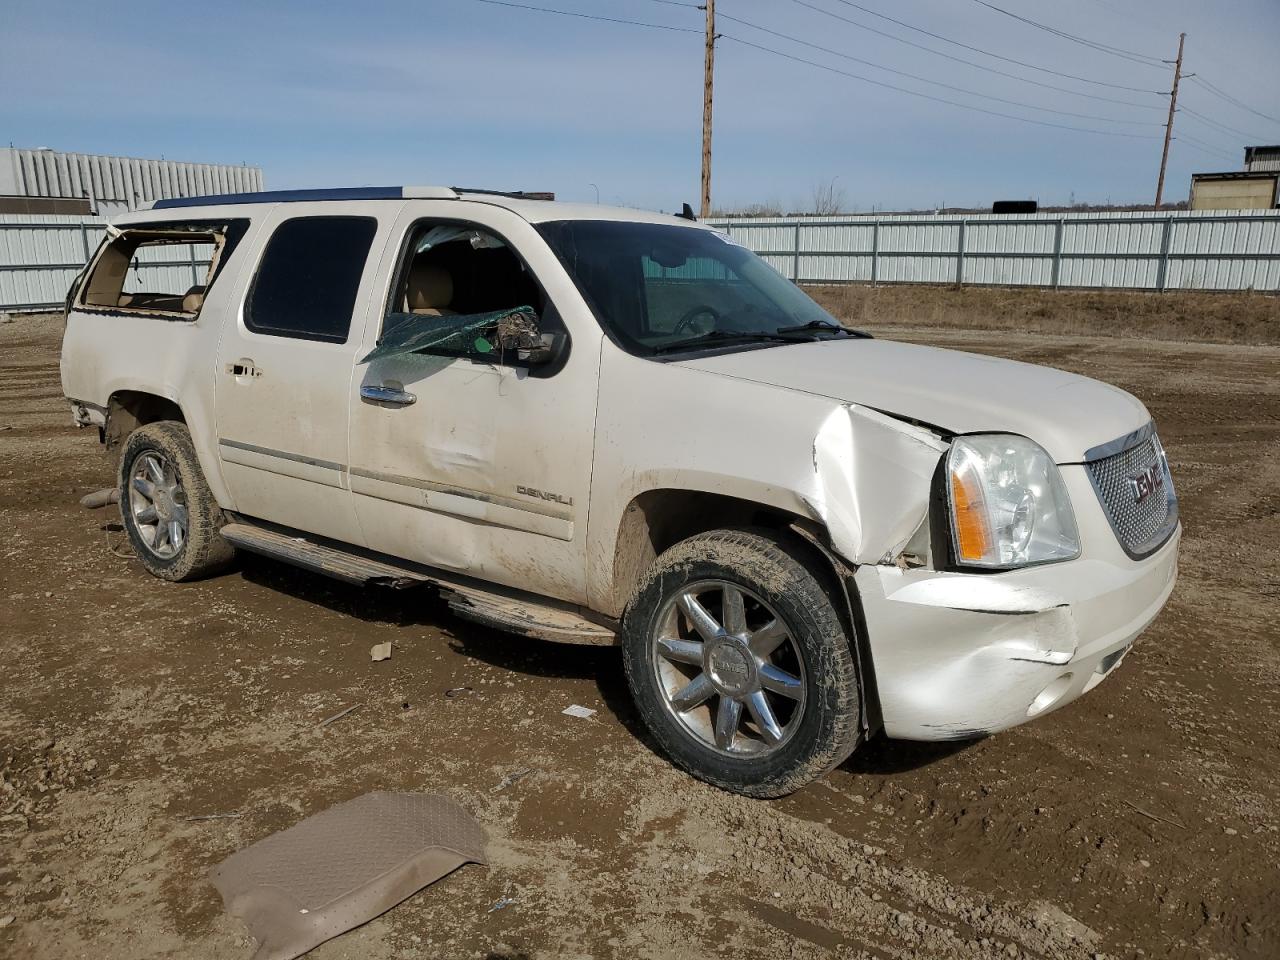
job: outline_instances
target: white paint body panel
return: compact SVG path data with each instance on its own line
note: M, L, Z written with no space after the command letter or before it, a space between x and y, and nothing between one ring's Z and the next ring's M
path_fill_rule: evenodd
M824 527L830 547L855 568L883 724L890 735L935 740L1002 729L1067 702L1100 680L1099 663L1125 649L1163 605L1176 577L1177 534L1151 557L1135 562L1123 552L1081 465L1085 451L1142 427L1150 418L1140 401L1106 384L1048 368L884 341L854 340L788 345L665 362L632 357L609 339L533 223L562 217L681 223L673 218L625 211L465 195L461 198L263 204L131 214L121 224L200 216L246 216L252 224L193 322L72 312L62 350L66 396L105 408L118 389L168 396L183 409L211 489L223 507L414 561L453 570L618 616L628 598L619 575L624 519L639 496L654 491L699 491L757 503ZM551 377L460 359L358 361L375 343L403 239L418 219L436 217L475 222L505 237L537 277L570 333L569 359ZM1061 465L1080 531L1083 554L1076 560L1006 573L977 575L906 566L901 555L927 533L932 485L950 434L985 431L1021 433L1041 444ZM305 213L374 215L379 223L346 345L257 337L243 328L242 304L272 223ZM400 386L418 397L412 406L390 407L360 400L364 383ZM264 375L239 383L225 365L248 358ZM1032 707L1051 683L1058 698Z
M234 254L244 267L240 273L234 315L225 319L214 374L219 448L228 495L237 512L350 543L364 543L349 490L349 410L355 360L359 354L371 302L378 287L380 253L387 241L397 205L383 202L345 202L340 212L323 203L275 204L269 213L254 218L264 223L249 247ZM335 214L374 219L378 224L357 293L350 332L345 343L320 342L254 332L246 327L244 312L255 268L276 228L289 219ZM234 377L228 368L240 363L252 366L255 375Z
M1046 367L968 353L883 340L848 340L803 344L769 350L729 354L689 361L686 365L732 377L764 382L851 402L945 428L954 433L1009 432L1035 439L1058 463L1082 462L1085 451L1143 426L1152 418L1140 401L1120 389L1098 381Z

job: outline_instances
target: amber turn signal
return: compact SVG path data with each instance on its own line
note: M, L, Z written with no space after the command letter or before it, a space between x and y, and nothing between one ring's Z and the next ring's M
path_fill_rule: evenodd
M987 511L980 480L973 471L963 469L951 471L951 494L958 561L977 562L987 559L992 547Z

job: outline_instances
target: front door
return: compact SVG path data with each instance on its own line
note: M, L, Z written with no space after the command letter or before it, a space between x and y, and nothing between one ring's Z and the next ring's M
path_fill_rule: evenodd
M352 543L362 543L348 485L348 432L353 371L361 343L381 248L399 205L371 202L342 204L341 215L333 215L333 205L282 204L271 213L254 259L257 265L236 321L227 323L219 345L215 393L218 446L225 481L237 512Z
M523 365L480 336L465 335L414 354L389 357L358 365L351 399L351 486L357 517L371 548L426 564L573 602L585 602L585 542L601 334L595 325L568 330L569 344L561 363L540 367ZM470 318L527 305L539 314L543 331L564 330L556 300L571 301L569 281L550 250L524 218L492 205L468 204L462 218L457 200L408 204L392 233L383 273L394 278L383 312L366 327L364 351L373 350L383 330L407 320L432 336L433 323L442 331L467 327Z

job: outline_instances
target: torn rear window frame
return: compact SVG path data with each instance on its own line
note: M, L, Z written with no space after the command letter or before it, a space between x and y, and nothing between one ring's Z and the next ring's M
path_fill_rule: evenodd
M76 278L69 293L70 309L80 313L104 316L127 317L141 316L179 322L196 322L201 311L192 312L163 310L153 308L85 303L87 284L99 267L102 258L108 248L123 236L133 234L147 234L168 239L175 244L186 242L185 234L206 235L211 240L189 242L213 242L215 246L212 263L206 277L204 294L206 298L249 229L250 221L246 218L226 218L212 220L157 221L129 224L119 228L108 226L106 234L86 266Z

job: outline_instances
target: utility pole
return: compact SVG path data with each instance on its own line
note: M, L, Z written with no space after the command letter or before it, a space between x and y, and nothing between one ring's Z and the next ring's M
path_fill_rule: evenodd
M701 184L701 217L705 219L711 215L711 154L713 99L714 60L716 35L715 28L715 0L706 0L706 32L705 47Z
M1176 57L1173 83L1170 98L1170 104L1164 140L1161 164L1159 174L1154 206L1158 210L1161 205L1168 158L1174 120L1179 85L1182 75L1183 50L1186 34L1181 32L1179 39L1178 53Z

